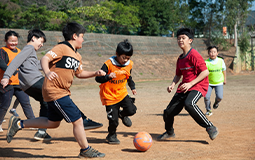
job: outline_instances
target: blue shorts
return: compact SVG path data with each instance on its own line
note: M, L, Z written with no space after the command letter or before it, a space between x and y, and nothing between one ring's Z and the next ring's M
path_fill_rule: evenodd
M79 109L70 98L68 95L57 100L49 102L47 102L48 104L48 119L51 121L60 121L64 118L67 123L69 123L74 122L80 118L81 118L81 112Z

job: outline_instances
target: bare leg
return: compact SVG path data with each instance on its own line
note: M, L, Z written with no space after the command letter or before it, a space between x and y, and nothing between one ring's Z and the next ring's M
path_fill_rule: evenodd
M60 124L61 121L56 121L56 122L48 120L48 118L44 117L37 117L39 118L24 120L23 123L24 128L57 128Z
M81 118L77 120L78 121L73 122L73 133L76 140L82 149L84 149L88 147L88 142L86 136L86 135L83 124L83 119Z

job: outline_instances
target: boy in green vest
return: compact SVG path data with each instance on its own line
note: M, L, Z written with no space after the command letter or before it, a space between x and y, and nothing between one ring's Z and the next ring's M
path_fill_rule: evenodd
M205 115L210 116L213 114L211 110L211 105L210 98L212 90L215 89L215 95L216 93L215 101L213 105L213 108L216 109L218 108L219 104L223 97L223 84L225 85L227 81L226 78L226 66L223 59L219 57L218 56L218 47L214 46L210 46L206 49L208 50L209 59L206 60L206 65L209 71L209 76L208 74L209 81L209 85L207 93L205 97L204 98L205 106L207 111Z

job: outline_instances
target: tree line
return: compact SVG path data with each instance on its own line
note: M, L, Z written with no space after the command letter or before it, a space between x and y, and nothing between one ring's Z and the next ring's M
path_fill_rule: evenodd
M43 30L49 30L60 31L67 22L75 21L83 25L87 30L87 32L102 33L153 36L174 36L179 27L189 27L193 29L196 36L200 36L207 37L211 40L216 37L222 37L222 27L227 27L227 33L233 39L235 25L240 33L244 33L247 29L245 23L251 4L254 0L173 0L1 0L0 5L0 28L11 28L28 29L37 28Z

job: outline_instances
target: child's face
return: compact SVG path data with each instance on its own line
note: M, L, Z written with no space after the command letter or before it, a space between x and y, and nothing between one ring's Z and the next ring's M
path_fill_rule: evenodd
M32 39L32 44L34 47L36 51L40 49L43 45L44 41L44 38L40 37L41 38L36 38L35 35Z
M187 35L183 34L184 35L180 35L177 37L177 41L180 48L183 49L186 47L190 47L191 44L193 40L188 37Z
M211 60L212 59L216 59L218 55L217 49L215 48L211 48L213 49L210 49L208 53Z
M13 36L9 36L7 42L6 40L6 45L9 49L14 50L18 44L18 37L11 35Z
M117 56L116 60L117 60L119 64L123 65L132 57L130 56L126 56L125 54L119 55L117 53Z
M80 33L78 37L75 33L74 37L75 36L74 40L75 38L76 42L76 47L75 45L76 49L78 49L82 48L82 44L84 40L84 38L83 40L84 34Z

